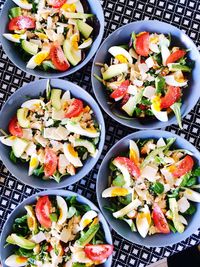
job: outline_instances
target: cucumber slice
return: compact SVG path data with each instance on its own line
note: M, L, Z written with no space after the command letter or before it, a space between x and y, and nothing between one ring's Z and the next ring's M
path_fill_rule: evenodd
M24 152L28 145L28 142L22 139L18 138L16 138L13 143L12 148L13 151L15 156L18 158L20 158Z
M73 142L74 147L78 147L77 146L81 147L85 147L91 155L94 155L96 150L96 149L93 143L87 140L80 139L76 139L74 143Z
M56 110L60 110L61 108L61 95L62 91L58 89L52 89L51 94L51 99L52 105Z
M51 60L45 60L44 62L43 60L42 66L45 71L49 70L50 69L56 70L54 69L56 69Z
M38 52L38 45L25 40L22 40L21 45L24 50L28 53L32 55L36 55Z
M79 56L78 53L74 51L72 46L69 40L65 40L63 44L63 47L64 53L69 62L74 66L75 66L80 62L82 57L81 56L81 51Z
M122 106L122 109L130 116L132 116L137 104L140 102L143 94L143 90L142 90L135 95L136 96L131 96L125 105Z
M29 109L27 108L21 108L17 110L17 117L19 125L24 128L29 128L30 126L30 122L27 118L28 113Z
M91 34L93 30L93 28L88 24L81 20L77 20L77 25L78 29L83 36L86 38L84 39L88 39Z
M78 13L64 12L63 10L63 16L64 14L65 18L70 19L85 19L95 16L92 14Z
M181 223L178 212L178 206L177 202L175 198L169 198L169 206L172 213L172 220L176 229L179 233L182 233L183 232L185 228L183 224Z
M20 247L28 250L32 250L36 245L35 243L29 240L24 238L25 237L19 236L16 234L11 234L6 240L6 242L13 244L14 244Z
M114 77L122 74L123 73L129 72L128 71L128 64L124 63L120 64L112 65L101 75L103 76L103 80L108 80Z
M21 8L19 7L14 7L10 9L9 14L12 18L13 18L17 17L21 15Z

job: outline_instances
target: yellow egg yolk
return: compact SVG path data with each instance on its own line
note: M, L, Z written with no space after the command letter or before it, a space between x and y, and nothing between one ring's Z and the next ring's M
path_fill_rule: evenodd
M49 52L43 52L35 56L34 61L37 65L39 65L46 59L49 54Z
M112 188L111 195L112 196L114 197L115 196L126 196L128 194L128 190L124 188L115 188L113 190Z
M169 172L171 172L175 171L176 167L175 165L172 165L167 168Z
M160 96L155 96L152 100L152 102L153 106L156 111L160 111L161 110L160 106L161 102Z
M132 149L130 149L130 151L129 156L132 161L136 164L140 163L139 162L136 152Z
M118 55L114 57L121 63L126 63L129 61L126 59L127 58L122 55Z
M43 33L37 32L35 33L40 39L45 40L43 39L48 39L47 35Z
M88 132L92 133L96 133L97 131L92 125L91 127L86 129Z
M150 213L140 212L142 213L138 213L138 220L142 220L142 219L146 218L149 225L151 224L151 218Z
M79 38L78 34L74 34L71 38L70 37L71 43L74 49L78 50L78 44Z
M17 34L12 34L12 37L18 40L19 38L20 40L21 35Z
M63 10L67 12L75 12L76 10L76 5L74 4L69 4L65 3L62 7L62 11Z
M85 227L91 223L93 221L90 219L85 219L83 222L83 226Z
M35 157L33 157L30 161L30 167L36 167L38 163L38 159Z
M68 150L70 154L74 157L78 157L78 154L70 144L68 146Z
M151 36L150 39L150 43L151 43L155 44L158 43L159 39L158 40L158 36L154 35L155 36Z
M16 138L16 136L11 136L7 138L10 140L15 140Z
M18 256L16 258L16 263L20 263L18 264L22 263L26 263L27 262L27 258L26 257Z

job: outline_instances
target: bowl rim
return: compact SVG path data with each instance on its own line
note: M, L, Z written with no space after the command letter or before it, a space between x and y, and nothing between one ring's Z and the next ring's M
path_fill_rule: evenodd
M102 192L99 191L100 177L100 172L103 167L106 163L106 161L110 160L112 158L108 155L122 143L127 140L133 140L137 137L134 137L141 134L139 133L147 133L151 138L151 135L155 135L155 139L157 139L161 138L164 134L171 135L171 137L175 137L177 141L178 140L185 143L189 143L193 148L195 152L199 156L195 156L200 162L200 153L199 152L195 146L193 145L188 141L182 137L168 131L152 129L153 130L143 130L132 133L127 135L114 144L107 152L99 168L97 176L96 187L96 191L97 201L100 209L105 218L112 229L123 238L129 241L134 244L147 247L165 247L174 245L185 240L195 233L196 230L198 230L199 226L193 227L192 233L186 233L184 232L178 236L177 237L175 242L171 241L165 245L166 244L152 244L150 245L145 243L145 239L144 237L143 242L134 241L128 235L126 236L123 235L120 230L123 226L120 225L120 220L118 224L120 227L113 226L108 217L102 204L101 196ZM130 233L137 235L138 235L138 232L131 232L131 230L130 229ZM147 137L141 137L141 139L147 139ZM165 237L168 238L166 237L173 234L171 233ZM180 237L184 234L184 238ZM195 204L200 205L200 202ZM159 235L157 235L157 236L159 240ZM138 136L137 139L139 139ZM163 137L166 138L168 137Z
M60 196L64 197L65 194L67 196L65 197L72 196L77 196L78 200L80 203L90 205L91 209L97 211L98 215L100 215L100 222L102 227L105 228L104 233L105 237L108 241L109 244L113 244L113 240L110 228L106 220L101 211L92 201L88 199L84 196L78 193L72 191L60 189L59 190L55 190L49 189L51 190L46 190L38 192L26 198L21 202L19 203L15 209L13 209L7 218L2 229L2 232L0 238L0 252L5 249L3 243L3 234L11 217L11 216L15 216L12 214L16 213L19 208L24 207L26 202L32 202L36 201L36 197L41 196L47 195L50 196ZM110 264L109 267L111 267L113 257L113 253L108 259ZM5 266L4 262L2 262L2 254L4 253L0 253L0 257L3 267Z
M98 145L98 153L96 157L90 157L93 162L89 171L87 171L87 162L85 162L85 163L81 169L85 168L85 171L82 176L78 177L75 178L72 183L66 184L65 185L65 181L63 181L63 185L61 184L62 180L62 178L60 184L55 181L53 189L61 189L67 186L69 186L79 181L83 178L90 173L97 163L100 157L104 147L105 141L106 130L105 129L105 123L103 115L101 110L98 104L92 95L91 96L88 92L78 85L67 80L52 78L54 79L50 79L50 85L52 80L58 83L58 89L59 87L59 82L65 83L66 85L67 90L69 90L73 97L73 88L71 91L70 87L71 85L75 86L78 90L83 92L86 96L83 100L84 102L88 102L87 98L91 99L94 101L95 107L100 118L97 123L101 126L100 131L100 137ZM31 85L43 83L48 81L48 79L39 79L41 80L36 80L26 84L18 89L12 94L9 97L3 105L0 111L0 119L2 116L2 114L7 105L8 102L15 97L15 95L25 88L28 92L29 87L30 83ZM42 183L45 185L41 186L29 183L28 179L24 181L20 177L15 175L13 171L13 169L9 168L7 163L5 163L2 157L3 153L2 154L2 150L0 150L0 158L5 166L8 170L17 180L26 185L33 187L33 188L44 189L50 190L53 187L45 187L46 183ZM79 173L77 172L78 173L72 176L64 176L62 177L66 179L67 182L67 178L72 177L74 177ZM27 178L28 176L28 169L27 171ZM64 88L60 90L64 91ZM42 90L45 91L45 88ZM26 168L26 166L23 167Z
M65 77L75 73L81 69L88 64L88 63L93 57L96 53L102 41L105 27L105 20L103 8L100 2L100 0L92 0L96 2L95 4L99 6L98 11L100 13L98 18L97 15L96 16L99 22L100 26L99 34L97 36L92 44L92 45L88 53L88 54L83 61L79 64L75 66L70 67L69 69L64 72L48 72L42 71L42 74L35 74L39 71L36 69L21 68L19 63L14 60L12 60L10 55L13 54L7 51L11 51L3 44L5 43L1 41L4 39L3 34L0 34L0 41L2 45L3 50L6 55L12 63L15 66L24 72L35 77L46 78L50 78L50 74L54 78L56 78ZM5 8L10 2L10 0L6 0L4 4L0 13L0 21ZM89 55L91 51L92 47L94 47L94 51ZM102 19L100 20L99 18L100 16ZM12 3L17 6L14 2ZM21 58L21 61L26 62L22 60Z
M177 125L178 123L176 119L175 115L167 122L161 122L163 126L151 126L147 127L144 123L144 126L135 126L133 122L133 125L129 125L125 119L120 119L109 109L108 105L104 105L102 101L99 98L96 92L95 81L96 78L94 77L95 71L94 73L95 68L95 64L98 54L107 41L108 39L112 39L113 35L114 35L119 31L120 31L124 30L127 26L131 25L135 26L136 25L144 24L153 22L154 23L158 23L164 25L162 26L168 25L169 27L169 24L165 22L155 19L156 20L151 19L153 20L142 20L131 22L118 28L105 38L105 39L101 44L97 51L93 60L91 72L91 77L92 89L97 100L101 107L107 114L107 115L120 124L128 127L132 129L144 130L149 129L149 130L154 129L158 129L162 128L167 127L173 124ZM186 37L194 44L195 48L196 51L198 55L198 59L195 61L199 60L200 63L200 53L198 50L196 45L192 39L184 32L180 29L175 26L171 24L170 23L170 27L174 28L175 30L180 32ZM185 111L181 113L181 117L182 119L194 108L197 103L199 98L200 98L200 90L199 92L199 96L193 103L188 111Z

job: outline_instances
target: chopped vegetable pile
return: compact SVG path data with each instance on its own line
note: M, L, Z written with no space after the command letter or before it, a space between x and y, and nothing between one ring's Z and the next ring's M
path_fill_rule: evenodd
M109 187L102 192L102 198L113 198L109 205L104 208L110 210L115 218L125 221L130 227L132 231L137 232L144 238L148 235L152 235L158 233L168 234L170 231L182 233L187 227L189 216L196 212L196 208L193 202L200 202L200 193L196 191L200 188L197 178L200 176L200 167L196 168L194 160L191 152L183 149L170 149L176 138L172 138L165 140L161 138L158 140L140 140L136 142L130 139L129 151L126 155L114 157L110 164L110 174L109 181L111 181Z
M8 33L4 33L3 36L9 40L15 43L16 46L20 48L23 59L27 62L26 68L33 69L37 67L45 71L65 71L71 67L78 65L85 57L85 55L92 44L95 37L95 33L98 29L96 25L96 19L94 15L88 13L90 9L87 1L83 0L13 0L17 6L10 9L9 14Z
M106 261L113 251L113 246L105 243L105 238L101 228L97 212L91 209L88 205L80 203L77 201L76 197L66 198L65 200L62 196L53 197L43 196L38 198L37 203L32 205L25 205L26 214L23 216L15 219L12 232L6 239L7 244L11 244L15 245L14 253L6 259L5 264L10 267L16 267L25 266L29 267L33 266L44 267L93 267Z
M188 85L188 75L192 72L193 62L188 59L187 50L180 47L176 47L172 45L170 35L166 36L162 34L143 32L136 34L133 31L130 43L122 45L110 47L108 51L111 55L111 60L106 63L96 63L101 69L102 78L95 74L93 75L104 84L111 100L111 107L114 113L118 116L125 119L131 119L132 117L145 118L154 118L164 122L168 121L168 116L173 110L180 128L182 128L180 111L182 102L181 96ZM124 112L128 116L123 115Z
M10 159L15 163L20 160L23 162L29 162L29 175L34 175L42 177L45 179L53 179L59 182L62 176L69 175L75 175L76 171L84 165L84 161L90 157L96 157L98 152L97 145L99 141L100 131L99 126L96 122L93 116L93 111L88 105L84 105L82 100L71 97L69 91L64 92L59 89L50 89L49 82L47 85L46 96L38 99L30 99L23 103L9 123L8 127L9 135L0 136L0 141L4 144L11 147Z

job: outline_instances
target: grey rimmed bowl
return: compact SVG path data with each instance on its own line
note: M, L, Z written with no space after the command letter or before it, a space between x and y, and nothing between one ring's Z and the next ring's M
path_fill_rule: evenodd
M187 141L179 136L166 131L152 130L147 130L145 131L139 131L135 133L129 135L122 139L118 142L109 150L104 159L101 165L98 173L96 189L97 199L101 210L106 219L112 228L120 235L131 242L144 246L151 247L162 247L169 246L184 240L197 231L200 226L199 222L200 212L200 203L196 203L197 210L195 214L188 217L188 225L185 230L182 234L178 233L162 234L157 234L143 238L136 232L132 232L128 224L122 220L118 220L113 217L111 212L103 208L110 205L110 198L102 198L102 193L108 186L108 177L110 173L109 166L110 160L124 152L127 152L129 148L129 140L148 139L158 139L162 137L165 139L175 137L176 140L172 147L181 148L191 151L194 155L193 157L197 166L200 166L200 154L198 150L191 144ZM199 181L200 184L200 178Z
M57 78L67 76L79 70L89 62L96 52L102 40L103 35L104 31L104 15L103 10L101 4L99 0L87 0L89 5L91 13L95 15L98 20L95 31L99 26L99 30L96 34L95 39L92 45L86 55L85 59L76 66L74 67L70 67L70 69L64 72L46 72L42 70L36 69L30 69L26 68L26 62L22 58L16 47L15 47L13 42L10 41L3 37L2 33L8 33L7 26L9 21L8 14L9 10L17 5L13 1L7 0L4 5L0 15L1 26L0 29L0 41L4 50L8 57L13 63L15 65L22 70L32 75L44 78ZM84 3L86 0L82 0Z
M182 31L174 26L170 25L170 24L155 20L147 20L145 21L139 21L128 24L119 28L107 37L102 44L97 52L93 62L92 70L92 84L93 90L98 101L101 106L108 115L119 123L132 128L141 129L153 129L166 127L172 124L177 124L176 119L174 115L169 116L169 122L162 122L155 119L141 119L135 118L126 120L115 115L112 111L110 105L108 105L108 101L110 101L105 88L100 81L97 80L93 75L96 74L101 77L100 67L95 65L96 62L104 63L109 62L110 56L107 50L112 46L130 43L129 42L132 31L138 33L143 31L152 32L167 34L171 33L172 37L172 44L186 49L190 49L188 56L190 59L195 61L195 66L189 78L188 88L184 89L182 100L183 100L183 104L181 108L181 114L183 118L190 112L197 102L200 96L199 84L200 62L200 55L198 50L196 46L192 40Z
M4 247L6 243L6 239L8 235L12 232L12 228L14 221L17 217L23 216L25 213L24 205L30 205L36 203L36 198L42 196L48 195L49 196L57 196L68 197L77 196L77 200L81 203L89 205L90 207L98 213L100 221L101 226L104 232L106 244L112 244L112 238L110 230L106 221L103 216L100 212L98 208L90 201L84 197L76 193L70 192L72 191L62 190L48 190L46 191L40 192L33 195L24 200L24 201L17 206L8 218L4 225L1 236L0 243L0 256L3 267L8 267L5 263L6 258L9 257L14 249L14 245L11 245ZM97 266L101 267L111 267L112 260L112 256L110 256L106 262L100 265Z
M105 126L103 117L100 109L98 105L91 95L83 89L77 85L67 81L59 79L51 79L50 82L52 88L56 88L64 90L69 90L72 96L81 99L91 107L94 112L94 116L101 128L100 140L98 144L98 153L95 158L91 157L86 160L82 168L80 168L74 176L66 176L62 177L60 183L55 182L54 180L44 180L41 178L32 175L28 177L28 164L22 163L19 161L16 165L10 160L9 155L11 148L0 143L0 157L3 162L9 171L18 179L22 182L36 188L47 189L51 189L62 188L70 185L78 181L85 176L90 172L97 162L102 152L105 140ZM28 84L22 87L15 92L6 102L2 108L0 112L0 128L5 130L7 132L9 120L15 115L17 110L21 105L21 104L27 100L27 97L33 98L37 98L45 91L47 80L43 79Z

